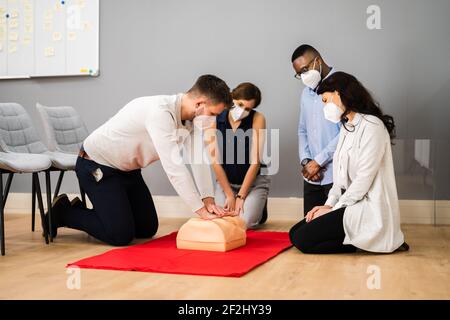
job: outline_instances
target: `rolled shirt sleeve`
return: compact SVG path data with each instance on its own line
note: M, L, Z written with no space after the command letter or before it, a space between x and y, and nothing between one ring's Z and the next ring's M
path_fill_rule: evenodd
M190 173L184 162L178 142L178 138L176 134L176 130L175 123L170 113L166 111L159 111L152 114L146 122L146 128L153 142L163 167L172 185L178 194L191 209L194 212L200 209L204 206Z
M207 150L203 138L202 134L199 130L197 133L203 139L200 139L199 143L195 143L195 138L194 133L196 133L194 128L191 132L189 139L186 139L184 145L185 146L189 162L191 164L191 168L194 179L201 198L202 199L210 197L214 198L214 191L213 180L211 171L211 167L208 161L207 154Z

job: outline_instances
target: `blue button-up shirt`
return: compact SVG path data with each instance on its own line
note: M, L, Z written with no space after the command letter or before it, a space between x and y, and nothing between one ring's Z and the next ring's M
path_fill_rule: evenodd
M333 183L332 160L339 138L340 124L335 124L325 118L323 110L324 106L321 96L307 86L303 91L301 98L301 104L300 117L298 129L299 145L299 154L300 162L305 158L313 159L322 167L326 169L323 172L323 179L319 182L306 181L310 183L324 185ZM333 73L333 68L327 76L327 77Z

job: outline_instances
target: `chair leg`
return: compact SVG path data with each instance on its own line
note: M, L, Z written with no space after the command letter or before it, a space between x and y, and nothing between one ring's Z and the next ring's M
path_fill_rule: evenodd
M5 188L5 190L3 190L3 176L1 173L0 176L1 176L0 181L0 194L1 192L0 199L1 197L0 204L0 222L1 226L0 224L1 251L1 255L5 255L5 233L4 226L5 222L4 215L4 210L5 206L9 193L14 173L9 173Z
M32 224L31 228L33 233L35 230L35 220L36 202L36 192L35 181L35 177L33 173L32 178Z
M60 171L60 172L57 183L55 190L54 197L53 195L53 200L57 199L56 198L59 194L60 189L64 175L65 171Z
M42 197L38 173L33 173L34 177L34 181L36 190L36 194L40 211L41 221L43 228L44 235L46 244L49 244L49 233L47 224L45 222L45 215Z
M87 208L86 196L85 192L81 186L79 183L79 185L80 193L82 202L85 209Z
M49 236L50 242L53 242L53 237L51 232L52 228L52 202L51 185L50 172L48 169L46 172L45 170L46 186L47 205L48 211L48 224Z
M0 233L1 251L1 255L4 256L5 254L5 243L4 218L4 210L3 191L3 174L0 174Z
M11 184L13 179L14 173L9 173L5 188L3 195L3 201L6 205L7 200L10 190Z

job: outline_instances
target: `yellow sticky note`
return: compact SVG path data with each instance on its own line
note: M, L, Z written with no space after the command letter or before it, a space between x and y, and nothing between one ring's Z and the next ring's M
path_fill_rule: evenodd
M9 47L9 51L8 49L9 53L13 54L11 53L16 53L17 51L17 45L13 44L10 44Z
M20 13L16 10L12 10L10 13L10 18L14 19L17 18L18 18L19 14Z
M46 49L45 47L44 53L45 57L51 57L55 55L55 49L52 47L47 47Z
M44 31L52 31L53 27L53 23L51 21L47 21L45 22L44 23Z
M33 16L31 15L26 15L24 19L25 24L28 24L33 23Z
M72 31L68 33L67 38L70 41L75 41L77 37L77 33Z
M84 31L89 31L91 28L91 23L89 21L86 21L82 22L82 27Z
M18 20L19 19L10 19L9 22L9 27L10 29L14 29L18 28L19 25Z
M53 41L61 41L62 39L62 33L60 32L54 32L53 35Z
M18 41L19 37L18 33L16 32L13 32L9 33L9 40L12 41Z
M31 35L27 34L28 35L24 35L23 39L23 43L24 45L28 45L30 44L32 39Z
M25 32L29 33L33 33L33 25L31 24L26 24L25 27Z
M60 2L58 1L55 5L54 10L56 11L54 12L58 12L62 11L62 6Z

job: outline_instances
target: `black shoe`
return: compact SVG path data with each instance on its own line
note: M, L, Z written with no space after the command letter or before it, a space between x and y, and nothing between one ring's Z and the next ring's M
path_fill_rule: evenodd
M54 239L57 235L57 229L60 227L65 227L63 219L64 212L68 210L72 206L66 194L61 194L53 200L52 209L52 214L51 219L52 227L51 234ZM44 222L48 228L48 211L44 217Z
M398 251L409 251L410 247L409 246L405 241L397 250Z
M76 197L70 201L70 205L73 207L84 209L85 209L85 207L82 201L77 197Z
M260 225L264 224L267 220L268 216L267 203L267 201L266 201L263 211L261 219L258 224Z

